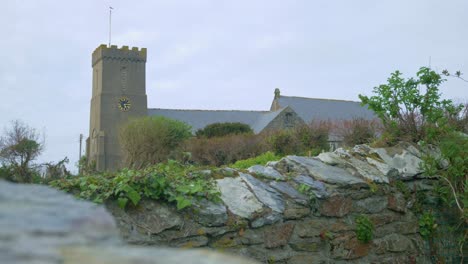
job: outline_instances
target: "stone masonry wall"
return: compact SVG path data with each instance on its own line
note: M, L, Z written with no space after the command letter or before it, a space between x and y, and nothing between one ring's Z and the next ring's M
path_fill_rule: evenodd
M429 263L424 254L424 242L418 231L418 220L410 210L413 200L407 199L391 184L397 180L402 180L413 186L430 186L431 180L422 177L419 165L421 154L417 148L407 144L402 144L396 147L384 149L361 145L349 150L340 149L311 158L307 157L289 156L265 166L254 166L245 171L236 171L228 168L224 169L226 176L216 180L221 194L222 203L217 204L207 201L201 201L189 209L177 211L174 206L154 201L144 201L140 206L123 211L115 203L108 203L107 207L115 217L122 236L128 243L186 248L208 248L249 257L267 263ZM374 223L373 239L368 243L358 242L355 218L361 215L367 216Z

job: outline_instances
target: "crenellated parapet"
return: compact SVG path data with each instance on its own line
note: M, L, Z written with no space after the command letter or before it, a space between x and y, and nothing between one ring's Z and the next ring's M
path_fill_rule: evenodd
M119 48L115 45L109 46L102 44L97 48L96 48L92 55L92 67L101 60L114 60L134 62L146 62L147 56L147 49L145 48L132 47L131 49L127 46L123 46Z

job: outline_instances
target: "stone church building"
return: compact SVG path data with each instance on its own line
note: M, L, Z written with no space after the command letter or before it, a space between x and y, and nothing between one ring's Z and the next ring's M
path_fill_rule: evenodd
M281 95L279 89L275 89L273 101L269 110L263 111L207 110L193 110L148 108L147 101L145 79L145 67L147 56L146 48L130 48L126 46L119 48L113 45L109 47L103 44L96 48L92 55L92 66L93 70L89 136L86 142L86 154L88 161L96 163L96 169L100 171L117 169L120 167L121 153L118 137L120 126L126 122L129 118L147 116L162 116L182 121L192 126L193 132L213 123L224 122L238 122L248 124L257 133L267 130L281 129L293 127L298 124L308 123L314 120L347 120L355 118L373 119L375 117L373 113L358 102L338 100L307 98Z

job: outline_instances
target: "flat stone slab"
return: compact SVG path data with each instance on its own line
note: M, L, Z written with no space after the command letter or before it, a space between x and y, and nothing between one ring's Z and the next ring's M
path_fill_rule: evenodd
M317 158L323 162L329 165L336 166L343 168L348 168L356 172L363 178L374 182L383 183L388 183L389 181L387 176L372 163L369 163L367 159L363 157L362 160L354 157L349 153L343 149L339 148L333 152L329 152L318 154ZM363 154L360 151L359 154Z
M221 226L225 224L228 218L227 214L227 210L224 205L215 203L211 201L205 199L200 201L196 201L193 206L198 210L194 215L196 221L203 225L210 227L215 226Z
M384 183L389 183L388 177L374 165L367 160L371 159L376 161L378 161L369 156L368 152L364 152L362 148L358 148L361 146L356 146L353 150L355 156L341 148L336 150L335 153L337 155L342 159L345 165L351 168L359 174L363 179L369 180L373 182ZM369 151L372 149L365 149ZM354 157L357 156L358 158Z
M280 182L272 181L269 184L281 193L285 194L296 202L303 205L307 205L308 203L308 198L304 195L299 192L293 187L288 183L284 182Z
M328 165L316 159L306 157L294 156L287 156L285 159L290 162L294 163L306 169L309 173L315 180L319 180L330 184L343 185L356 184L361 183L365 183L365 181L351 174L345 170L340 168Z
M342 159L341 159L340 155L336 153L336 151L334 152L325 152L321 153L316 157L322 162L332 166L343 166L347 163Z
M225 178L216 180L216 181L221 193L221 199L231 212L235 214L244 218L251 219L253 214L262 210L263 205L258 200L253 193L249 190L247 186L239 176L235 178Z
M248 174L243 173L239 173L240 177L251 189L254 193L258 200L274 211L280 213L284 211L285 207L283 199L280 193L278 192L267 184L259 180Z
M283 175L273 168L269 166L267 166L255 165L247 169L250 173L254 173L263 177L275 180L285 180L285 178Z
M377 148L372 150L372 152L378 154L380 158L385 162L380 164L376 162L372 162L387 176L391 170L394 169L398 170L400 177L405 178L412 178L417 175L423 172L420 167L421 159L413 154L414 150L408 151L402 148L397 150L398 147L394 147L393 150L394 153L389 153L387 149L381 148Z
M270 225L278 222L282 220L282 215L278 213L273 212L273 213L261 217L254 220L251 224L252 228L257 228L266 225Z
M296 177L295 176L294 181L300 184L304 184L310 187L316 197L321 198L323 198L329 196L329 192L328 194L325 184L323 182L317 181L308 176L304 175L300 175Z

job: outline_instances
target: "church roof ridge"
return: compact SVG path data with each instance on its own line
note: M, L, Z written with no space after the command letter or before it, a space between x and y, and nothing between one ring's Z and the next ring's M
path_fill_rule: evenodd
M360 103L359 101L345 100L341 99L337 99L321 98L302 97L300 96L288 96L280 95L280 99L281 97L294 98L302 99L315 100L332 101L343 102L347 102Z
M160 108L148 108L148 110L160 110L179 111L191 111L210 112L247 112L264 113L268 113L273 111L263 110L247 110L229 109L186 109L178 109Z

